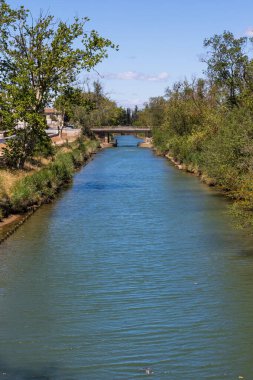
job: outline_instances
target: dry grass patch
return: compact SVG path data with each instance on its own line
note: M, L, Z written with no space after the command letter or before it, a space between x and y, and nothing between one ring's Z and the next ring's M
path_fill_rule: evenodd
M15 183L29 174L29 172L22 170L16 171L1 169L0 172L0 185L1 193L7 194L9 197L11 193L11 190L15 184Z
M19 180L23 179L28 176L32 175L35 172L40 170L44 167L48 166L52 161L52 158L37 157L36 160L30 162L26 162L25 165L24 170L22 170L0 169L0 194L5 194L9 196L11 195L12 189Z

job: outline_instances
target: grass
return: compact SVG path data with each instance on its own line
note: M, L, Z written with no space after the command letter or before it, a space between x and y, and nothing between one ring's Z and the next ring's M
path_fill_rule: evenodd
M47 203L55 197L61 187L65 184L71 181L76 168L80 167L98 147L97 141L84 141L80 139L75 142L59 148L52 160L45 162L39 166L20 171L13 171L1 170L0 175L0 220L4 217L12 213L23 213L32 208L36 208L43 203Z

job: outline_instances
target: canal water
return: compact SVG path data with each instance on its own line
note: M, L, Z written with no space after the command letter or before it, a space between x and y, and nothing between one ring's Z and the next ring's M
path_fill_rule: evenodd
M123 136L119 138L119 147L99 152L93 160L75 176L73 185L66 190L54 204L43 206L10 238L0 248L0 379L17 380L110 380L151 378L180 380L253 378L253 239L233 227L227 211L227 201L204 185L195 177L177 170L165 159L154 155L153 151L137 148L135 137Z

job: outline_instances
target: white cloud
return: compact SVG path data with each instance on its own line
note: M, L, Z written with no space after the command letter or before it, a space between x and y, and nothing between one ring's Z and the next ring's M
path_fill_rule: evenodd
M143 76L139 73L131 71L126 71L128 72L124 72L116 74L111 74L114 75L115 75L115 79L128 80L135 80L142 79L141 76Z
M145 81L158 82L162 82L166 81L169 77L169 74L166 72L161 72L157 74L154 75L146 74L134 71L124 71L126 72L114 73L107 73L103 74L103 78L108 79L128 80L136 80Z
M249 37L253 37L253 27L249 27L249 29L248 27L245 33L245 35Z

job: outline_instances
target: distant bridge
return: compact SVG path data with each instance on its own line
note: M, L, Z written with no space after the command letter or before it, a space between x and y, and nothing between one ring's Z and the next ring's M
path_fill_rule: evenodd
M129 134L133 135L137 135L141 133L145 135L145 137L151 137L152 133L152 129L148 127L142 127L122 126L117 126L113 127L109 126L107 127L103 127L97 128L99 127L90 128L92 132L98 136L101 139L108 143L112 140L113 136L118 134L123 135L129 135Z
M101 128L95 127L91 128L91 131L95 133L96 134L113 133L120 134L122 133L127 134L146 133L151 133L151 128L147 127L139 127L123 126L109 127L111 126L107 127L99 127Z

